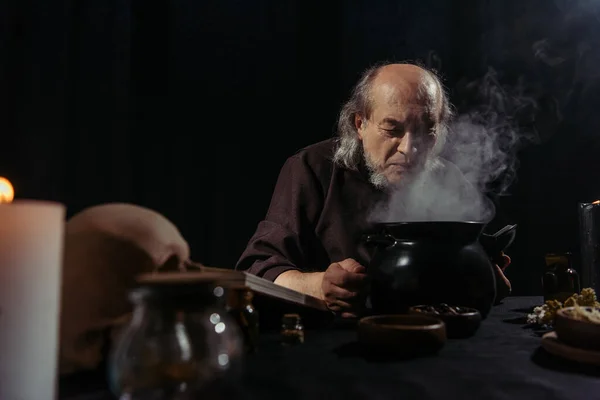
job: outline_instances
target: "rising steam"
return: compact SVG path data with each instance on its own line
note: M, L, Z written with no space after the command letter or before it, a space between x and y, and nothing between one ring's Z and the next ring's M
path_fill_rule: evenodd
M463 96L471 104L467 110L460 113L450 125L447 140L440 157L428 161L423 169L407 179L392 195L385 208L376 210L373 219L387 222L416 221L489 221L494 215L495 211L492 201L487 197L505 194L515 178L517 167L517 151L524 142L534 138L517 129L517 117L535 113L536 102L525 94L522 81L509 88L501 86L496 71L490 68L483 78L465 85L461 88Z
M385 209L378 209L372 216L377 221L459 221L470 220L487 221L493 217L495 211L490 198L506 194L515 177L518 165L517 153L525 144L548 141L559 129L563 121L586 121L579 125L579 131L597 133L598 112L596 105L600 84L600 0L539 0L528 2L490 2L484 8L483 17L488 22L480 37L480 49L484 51L468 62L469 67L483 62L507 73L503 76L490 67L481 79L465 79L457 85L451 97L455 102L458 98L456 117L450 128L447 142L439 160L433 160L395 192ZM442 71L441 60L434 51L426 56L428 66ZM498 13L509 17L498 19Z

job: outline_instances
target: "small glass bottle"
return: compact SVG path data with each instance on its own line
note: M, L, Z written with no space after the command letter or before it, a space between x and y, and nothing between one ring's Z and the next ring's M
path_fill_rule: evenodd
M546 255L545 259L546 263L546 270L542 278L544 301L555 300L562 302L574 294L579 294L580 290L579 274L572 268L571 253L559 254L550 253Z
M281 329L282 343L285 345L293 345L300 344L304 343L305 336L304 331L304 327L302 323L301 318L298 314L285 314L282 319L282 325Z
M231 287L229 291L227 304L229 313L238 324L243 335L245 348L248 353L252 353L257 352L259 331L259 315L252 302L253 298L253 292L245 287Z

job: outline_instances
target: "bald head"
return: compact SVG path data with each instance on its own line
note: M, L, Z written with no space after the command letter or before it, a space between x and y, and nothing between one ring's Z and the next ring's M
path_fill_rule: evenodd
M432 73L416 65L410 64L388 64L377 69L371 84L371 107L375 101L384 101L398 106L402 104L405 107L423 107L432 114L432 117L438 119L444 106L443 95L443 90L439 81Z
M374 80L380 83L386 82L389 83L398 83L402 82L408 84L420 85L425 79L431 79L430 73L424 69L416 65L410 64L387 64L377 69L377 73Z

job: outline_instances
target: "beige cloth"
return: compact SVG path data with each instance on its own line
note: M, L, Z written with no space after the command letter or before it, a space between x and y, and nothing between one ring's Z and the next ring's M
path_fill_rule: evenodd
M161 214L145 208L129 204L107 204L89 208L72 217L66 225L60 333L60 373L64 374L97 368L102 361L103 351L108 344L108 334L114 326L125 319L132 309L127 294L134 286L134 279L138 274L151 271L181 269L190 256L189 246L175 226Z

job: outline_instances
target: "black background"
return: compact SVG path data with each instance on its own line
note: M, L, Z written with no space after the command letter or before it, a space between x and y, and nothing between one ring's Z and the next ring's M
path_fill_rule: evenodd
M194 260L232 268L267 208L277 174L285 159L299 148L334 135L337 112L362 70L377 61L420 61L439 70L454 102L460 107L467 98L462 89L465 83L479 79L492 67L505 87L513 87L521 79L527 95L541 104L535 115L536 142L520 149L518 178L500 202L502 221L519 223L518 237L510 252L514 262L508 273L516 294L539 294L544 252L578 250L577 202L600 198L600 162L597 155L600 121L598 89L600 70L598 2L591 1L361 0L351 1L260 0L69 0L2 0L0 4L0 174L14 183L17 197L66 202L69 216L91 205L116 201L136 203L162 212L179 227L191 246Z

